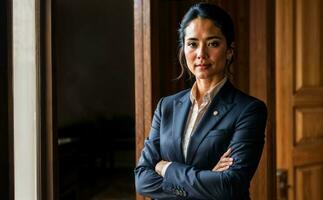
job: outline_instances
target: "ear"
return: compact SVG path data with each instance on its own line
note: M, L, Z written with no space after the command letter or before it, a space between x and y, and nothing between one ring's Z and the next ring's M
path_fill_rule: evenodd
M231 48L228 48L226 54L226 58L227 60L231 60L233 56L234 53L233 48L229 47Z

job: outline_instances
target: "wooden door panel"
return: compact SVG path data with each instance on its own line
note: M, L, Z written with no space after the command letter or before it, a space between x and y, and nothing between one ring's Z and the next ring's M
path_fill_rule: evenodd
M299 145L293 148L291 152L286 156L292 156L292 158L291 162L293 165L294 166L302 166L314 164L314 165L318 163L322 163L322 150L321 150L323 146L323 139L317 139L311 143L309 143L305 145ZM321 184L322 188L323 188L323 187Z
M320 165L315 165L308 167L302 167L296 168L296 175L297 187L296 185L297 200L306 200L304 199L313 200L320 200L323 195L323 191L321 187L321 182L323 179L323 164L318 164Z
M318 87L323 86L323 69L321 66L323 63L322 58L322 47L318 44L322 44L322 30L323 24L322 15L320 12L322 9L323 4L318 0L297 0L295 3L295 45L296 55L295 59L296 63L296 90L306 87Z
M301 144L307 144L313 142L313 141L318 139L323 138L323 107L312 107L308 108L296 108L295 117L295 143L296 145Z

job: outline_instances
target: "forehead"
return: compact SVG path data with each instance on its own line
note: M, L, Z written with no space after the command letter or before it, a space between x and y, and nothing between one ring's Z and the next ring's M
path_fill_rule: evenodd
M185 29L185 38L192 38L190 37L196 38L200 38L214 36L224 38L224 36L221 30L216 26L214 24L211 20L198 17L190 22L188 26Z

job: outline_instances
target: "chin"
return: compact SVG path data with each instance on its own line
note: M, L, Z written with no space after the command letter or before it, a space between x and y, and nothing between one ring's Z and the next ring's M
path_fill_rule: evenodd
M211 78L212 75L210 73L206 72L197 72L196 74L195 72L195 77L201 79L206 79Z
M199 74L195 74L195 78L197 79L204 80L211 80L219 78L223 78L224 76L224 74L223 73L215 74L210 74L202 73L204 74L200 73L201 74L197 73Z
M196 77L196 79L211 79L211 77L206 75L199 75L194 77Z

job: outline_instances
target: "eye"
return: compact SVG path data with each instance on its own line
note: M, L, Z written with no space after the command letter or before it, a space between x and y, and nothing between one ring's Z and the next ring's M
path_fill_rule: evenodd
M187 44L188 47L195 48L198 46L197 42L192 41L188 41Z
M218 47L219 46L219 42L217 41L212 41L208 43L208 46L211 47Z

